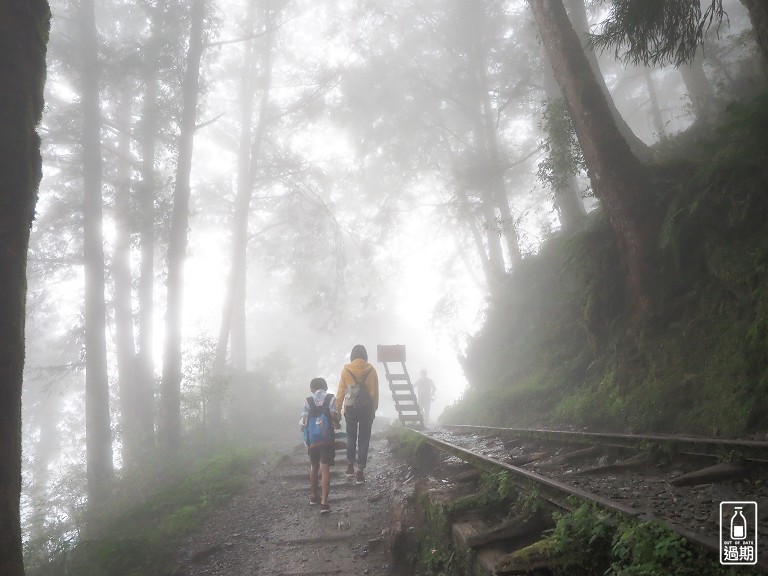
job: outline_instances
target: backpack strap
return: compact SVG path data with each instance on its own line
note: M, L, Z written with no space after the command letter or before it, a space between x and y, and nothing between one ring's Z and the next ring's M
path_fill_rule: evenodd
M360 386L365 383L369 374L371 370L371 368L370 368L365 372L359 382L357 378L356 378L354 374L351 370L347 368L347 371L351 376L353 380L356 385Z

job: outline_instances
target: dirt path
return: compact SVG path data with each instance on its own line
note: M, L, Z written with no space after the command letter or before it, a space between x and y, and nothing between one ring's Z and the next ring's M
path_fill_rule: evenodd
M186 541L180 550L174 576L218 575L223 576L294 576L355 575L388 576L393 574L389 545L392 503L400 495L392 458L385 439L380 436L372 438L365 485L356 485L346 479L343 451L337 454L337 464L333 467L329 502L332 513L321 516L318 506L310 506L308 500L308 456L299 449L285 455L274 468L255 476L244 491L235 497L231 503L216 513L202 526L200 531Z

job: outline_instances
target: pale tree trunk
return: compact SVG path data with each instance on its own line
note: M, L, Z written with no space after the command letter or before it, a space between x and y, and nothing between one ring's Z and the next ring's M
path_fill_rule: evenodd
M112 267L114 294L115 337L122 436L122 448L123 460L127 466L136 466L139 462L141 450L141 439L137 433L136 385L135 370L135 342L133 321L130 256L131 248L131 164L129 159L131 155L131 122L132 96L125 91L120 105L118 123L119 134L117 143L118 155L117 180L115 194L115 220L116 226Z
M189 206L191 167L198 99L200 68L203 50L203 27L205 12L205 0L193 0L191 7L191 18L190 41L187 56L187 64L182 89L183 106L180 127L176 175L168 253L167 299L159 423L159 444L164 454L174 454L179 447L181 439L180 391L182 375L181 358L184 262L188 240Z
M643 74L649 97L651 116L657 135L661 138L665 136L665 129L661 109L658 100L658 96L654 79L653 78L652 72L648 67L643 67Z
M231 372L233 384L241 385L246 373L246 274L247 268L246 257L248 237L248 220L256 172L260 157L263 140L267 130L269 105L272 77L272 53L274 38L271 12L268 3L264 1L262 15L264 32L260 64L261 78L258 84L261 88L258 123L253 127L253 104L256 88L255 76L257 68L256 53L252 40L245 52L241 85L241 129L238 160L237 191L232 226L232 258L218 342L215 374L222 374L224 370L227 342L229 336ZM217 416L221 411L221 397L211 397L211 432L214 437L217 432ZM253 5L249 5L248 21L250 28L246 33L252 33L254 24ZM221 419L218 415L218 426L221 427Z
M648 196L648 176L646 170L634 155L613 121L607 101L593 74L576 33L571 25L561 0L529 0L548 57L569 110L580 145L583 152L596 197L600 200L616 236L625 268L627 295L634 314L640 313L650 305L650 270L648 257L653 251L653 225L650 219L650 200Z
M564 159L570 157L570 150L568 145L569 135L565 119L561 119L560 123L551 120L549 125L550 131L551 152L554 158L553 167L556 183L553 190L555 207L558 213L562 230L566 233L571 233L582 229L586 214L583 201L573 169ZM546 98L551 102L563 98L548 62L544 62L544 83Z
M599 62L595 53L587 44L589 29L588 17L584 0L568 0L570 19L577 34L593 75L605 99L611 115L618 129L630 147L634 155L641 160L647 160L652 156L649 147L638 137L634 133L616 107L599 66Z
M246 186L249 179L250 152L252 129L253 102L256 84L255 77L256 73L255 40L251 39L245 44L244 49L240 89L241 110L240 119L240 137L238 159L237 187L232 229L232 259L226 288L213 371L214 377L214 388L211 392L209 401L210 435L214 443L223 424L222 411L223 392L227 358L227 352L232 326L235 303L240 301L238 292L241 288L240 278L235 272L241 264L238 260L236 245L238 243L237 234L242 217L240 213ZM247 10L243 35L248 36L253 35L255 26L255 2L249 2ZM242 275L242 288L244 291L245 275ZM245 217L247 234L247 211ZM248 205L251 198L249 192Z
M20 521L21 471L21 400L25 349L26 267L30 228L34 217L42 166L39 137L35 131L43 110L43 92L46 70L46 51L50 21L50 10L46 0L5 0L0 5L0 111L0 164L2 171L0 182L0 283L0 416L0 556L0 573L4 576L24 576L22 537Z
M100 133L99 70L98 47L94 0L80 0L81 48L81 100L83 119L83 153L85 304L86 407L87 490L89 511L93 514L104 504L110 493L113 473L109 402L109 388L106 353L106 336L105 273L102 222L102 167Z
M469 39L468 43L470 75L473 81L473 91L478 99L475 104L476 114L474 119L476 140L478 144L478 155L484 161L487 172L483 176L481 187L484 195L489 196L488 204L494 204L499 212L500 231L506 242L509 261L509 266L502 264L503 275L509 269L513 269L522 259L519 244L519 240L514 218L510 209L504 176L503 162L499 150L495 111L492 105L489 92L488 71L488 63L485 28L485 6L477 6L472 0L459 0L461 20L469 19L471 24L468 35ZM495 217L489 224L496 228Z
M31 466L32 481L28 491L33 510L32 520L28 536L32 540L46 536L46 516L50 514L50 501L48 495L47 483L50 477L48 467L57 453L60 445L57 425L61 419L60 412L61 404L59 396L52 392L38 392L38 397L34 403L37 407L32 417L33 427L38 430L34 453L34 460Z
M468 198L466 192L461 185L456 185L457 211L460 218L464 220L471 233L484 274L486 287L490 292L494 291L499 279L495 274L491 266L489 257L474 215Z
M703 55L700 47L696 52L694 59L689 63L685 63L680 66L679 70L689 96L693 112L697 120L706 123L711 122L714 108L715 96L710 83L706 76L703 66Z
M152 10L150 39L143 48L143 78L145 89L141 121L138 129L142 160L140 170L141 183L138 189L140 259L138 292L138 332L135 374L135 396L136 420L132 424L133 432L138 440L139 458L143 459L154 445L154 390L155 386L154 367L154 265L155 243L155 197L158 189L155 175L157 128L157 95L157 62L163 26L163 12L166 0L158 0Z

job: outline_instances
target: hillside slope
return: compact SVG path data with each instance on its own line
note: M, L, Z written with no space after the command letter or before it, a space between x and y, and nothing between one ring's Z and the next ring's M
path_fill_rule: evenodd
M486 323L469 344L464 367L470 384L463 398L445 412L442 422L468 422L507 425L573 425L616 430L642 430L733 435L762 432L768 429L768 95L764 93L749 103L731 106L717 130L694 129L657 145L653 197L659 222L655 304L643 317L630 319L623 305L623 280L611 231L600 213L592 214L586 230L572 237L552 237L514 273L502 295L489 304Z

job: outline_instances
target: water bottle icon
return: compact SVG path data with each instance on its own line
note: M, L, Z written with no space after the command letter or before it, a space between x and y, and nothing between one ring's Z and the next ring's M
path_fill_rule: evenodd
M742 540L747 538L747 522L742 512L742 507L734 507L734 513L731 519L731 538L734 540Z

